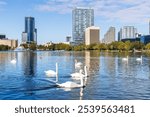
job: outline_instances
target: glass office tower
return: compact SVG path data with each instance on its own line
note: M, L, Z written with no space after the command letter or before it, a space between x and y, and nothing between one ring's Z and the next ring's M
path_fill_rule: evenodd
M37 29L35 27L35 19L32 17L25 17L25 32L22 33L22 42L25 43L33 43L31 42L37 43Z
M85 41L85 29L91 26L94 26L94 10L90 8L81 8L77 7L79 8L74 8L72 12L72 33L73 41L77 44L84 43Z

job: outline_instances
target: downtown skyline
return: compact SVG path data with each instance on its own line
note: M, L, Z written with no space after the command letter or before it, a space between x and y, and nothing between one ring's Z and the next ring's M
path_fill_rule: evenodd
M120 1L110 0L109 1L103 0L94 0L96 1L88 0L31 0L0 0L0 17L1 15L0 22L0 33L6 34L7 37L17 39L21 42L21 35L22 31L24 28L24 17L29 16L36 18L35 19L36 25L38 32L38 44L42 44L50 41L55 42L61 42L65 41L66 37L66 36L71 35L72 37L72 9L75 7L90 7L94 9L95 18L95 26L96 26L100 27L101 33L100 37L101 41L108 28L111 26L115 27L117 32L119 31L121 27L131 25L129 26L133 26L137 28L139 33L145 34L149 34L149 24L150 14L149 16L150 8L150 1L146 0L124 0Z

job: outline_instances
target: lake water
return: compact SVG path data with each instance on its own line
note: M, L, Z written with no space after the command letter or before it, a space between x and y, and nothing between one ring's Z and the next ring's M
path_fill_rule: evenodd
M20 100L22 99L25 100L31 99L36 100L81 100L110 99L118 99L122 100L129 99L150 99L150 55L139 53L113 53L94 51L77 52L55 51L38 51L34 52L0 52L0 99L5 100L11 99ZM85 88L75 88L73 89L59 88L51 81L55 81L55 78L51 78L45 75L44 71L50 69L55 70L55 63L58 62L59 70L59 84L68 81L73 81L78 83L78 80L73 80L69 75L77 70L74 67L75 59L83 63L87 68L89 76L87 79ZM142 62L137 62L136 58L142 56L140 55L144 56ZM10 61L15 58L17 59L17 64L11 64ZM122 58L128 55L129 57L128 61L122 61Z

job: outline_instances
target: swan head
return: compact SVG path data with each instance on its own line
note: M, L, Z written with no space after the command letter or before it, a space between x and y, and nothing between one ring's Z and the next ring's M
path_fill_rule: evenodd
M83 70L81 68L79 72L81 74L83 74Z

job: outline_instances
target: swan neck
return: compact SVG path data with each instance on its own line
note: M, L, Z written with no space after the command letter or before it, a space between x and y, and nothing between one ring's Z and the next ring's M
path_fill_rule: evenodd
M75 58L75 63L77 63L77 60Z
M58 75L56 73L56 82L58 82Z
M79 85L84 86L83 77L81 77L80 80L81 84Z
M56 75L58 75L58 64L56 62Z
M58 64L56 62L56 82L58 82Z
M85 65L84 69L85 71L85 75L87 78L87 67Z

